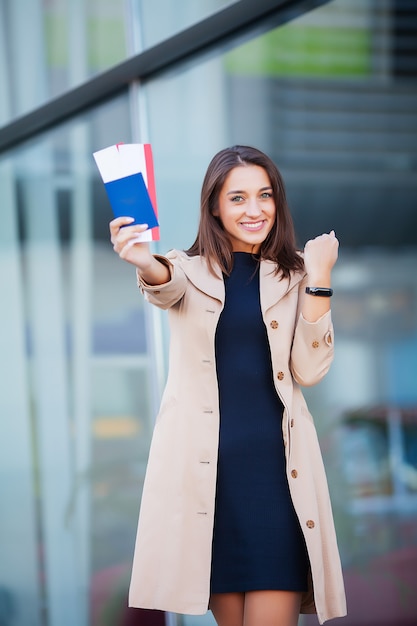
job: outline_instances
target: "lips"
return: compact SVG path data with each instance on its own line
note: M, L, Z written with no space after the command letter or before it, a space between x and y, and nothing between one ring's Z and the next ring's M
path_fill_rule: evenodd
M240 226L243 228L247 231L254 232L258 231L262 229L265 223L265 219L260 221L252 222L240 222Z

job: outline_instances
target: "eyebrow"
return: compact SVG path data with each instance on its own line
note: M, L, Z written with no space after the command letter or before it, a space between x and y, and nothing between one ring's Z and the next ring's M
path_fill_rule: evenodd
M226 193L228 194L226 195L237 194L247 193L243 190L232 190ZM259 191L263 191L272 190L272 186L267 186L259 189Z

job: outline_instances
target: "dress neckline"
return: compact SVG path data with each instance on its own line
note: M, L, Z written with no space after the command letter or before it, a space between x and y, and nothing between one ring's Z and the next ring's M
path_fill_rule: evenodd
M233 252L234 264L244 265L248 265L253 266L259 263L260 256L256 254L249 252L237 251Z

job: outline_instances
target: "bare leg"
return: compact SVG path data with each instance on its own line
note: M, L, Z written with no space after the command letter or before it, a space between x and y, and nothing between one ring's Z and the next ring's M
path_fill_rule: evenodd
M300 611L301 597L301 593L289 591L254 591L245 593L244 614L243 626L297 626Z
M211 595L210 600L209 607L212 612L218 626L243 626L244 607L245 593L218 593Z

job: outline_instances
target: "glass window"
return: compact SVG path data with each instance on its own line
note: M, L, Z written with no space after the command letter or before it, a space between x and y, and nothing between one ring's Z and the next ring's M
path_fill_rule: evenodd
M350 497L367 497L380 494L392 494L392 489L387 426L385 422L379 423L374 421L357 418L346 423L341 433L341 446L347 483L350 487Z
M0 620L1 624L72 626L115 624L126 618L126 599L143 479L155 412L154 373L147 336L150 325L137 289L134 270L118 260L109 241L108 224L112 214L91 152L130 136L128 101L125 95L21 148L0 164L0 190L4 201L0 251L0 279L6 298L2 306L0 369L3 391L0 395L0 499Z
M125 0L84 0L78 3L67 0L35 0L28 2L15 2L11 0L4 0L0 5L0 73L1 112L0 125L13 118L26 113L68 90L86 81L92 76L124 60L128 53L128 37L126 31Z
M4 0L0 4L0 87L1 92L0 124L4 124L15 117L25 114L55 97L83 83L93 76L123 61L128 57L156 44L238 0L183 0L179 3L166 0L86 0L77 3L70 0L33 0L29 2L16 2L12 0Z
M406 487L409 492L417 492L417 412L408 416L404 416L403 434L404 448L404 460L402 470L402 478Z
M131 0L133 11L134 29L138 36L139 50L150 47L206 18L212 14L240 0L198 0L183 0L179 2L172 2L172 0Z

